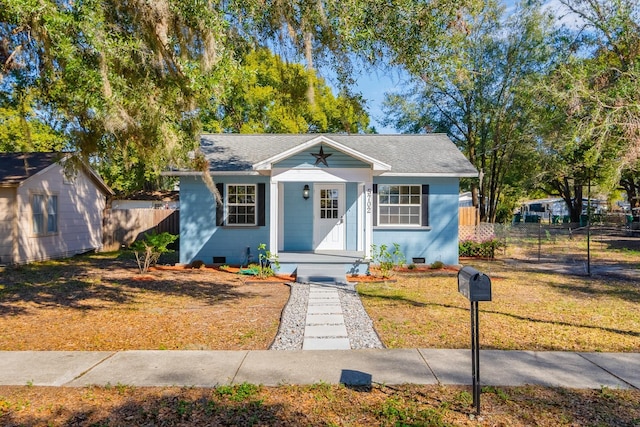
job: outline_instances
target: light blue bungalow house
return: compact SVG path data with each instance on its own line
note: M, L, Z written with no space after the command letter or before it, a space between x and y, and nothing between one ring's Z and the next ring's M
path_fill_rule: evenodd
M187 264L199 259L205 263L240 264L258 260L257 247L264 242L272 254L278 254L282 273L297 272L300 280L300 265L319 260L340 262L346 270L363 272L372 254L372 245L393 247L396 242L408 262L458 264L458 202L460 177L477 177L477 171L445 134L399 135L294 134L279 135L206 134L201 137L201 150L209 164L209 170L221 197L220 203L208 188L200 172L182 171L167 173L180 177L180 263Z

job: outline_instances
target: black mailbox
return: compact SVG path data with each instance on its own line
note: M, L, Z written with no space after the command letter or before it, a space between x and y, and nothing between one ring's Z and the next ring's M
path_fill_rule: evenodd
M459 270L458 275L458 291L471 301L491 301L491 282L490 278L472 267L466 266Z

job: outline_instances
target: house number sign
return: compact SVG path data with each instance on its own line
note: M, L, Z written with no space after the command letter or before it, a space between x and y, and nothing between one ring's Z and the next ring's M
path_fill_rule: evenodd
M371 213L372 211L372 190L371 188L367 188L366 193L366 211L367 213Z

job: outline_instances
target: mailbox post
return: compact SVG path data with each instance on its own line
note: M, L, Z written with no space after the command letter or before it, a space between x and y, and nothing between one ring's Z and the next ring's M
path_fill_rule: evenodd
M480 347L479 338L479 330L478 301L491 301L491 281L488 276L471 267L467 266L462 268L458 273L458 291L470 301L471 323L471 338L473 403L475 407L477 416L480 414L480 372L479 351Z

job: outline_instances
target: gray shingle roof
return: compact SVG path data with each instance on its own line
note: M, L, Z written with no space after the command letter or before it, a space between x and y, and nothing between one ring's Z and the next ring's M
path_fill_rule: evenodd
M0 186L9 187L16 187L26 180L52 165L61 161L71 155L71 153L55 152L13 152L11 153L0 153ZM99 176L89 167L82 161L81 165L89 176L104 193L110 195L114 194L113 192Z
M389 165L393 174L412 174L462 176L477 176L477 171L445 134L385 135L356 134L358 135L336 134L206 134L201 136L201 150L210 164L211 173L226 171L251 171L253 165L278 155L283 152L321 136Z
M13 186L18 185L23 181L34 175L62 159L64 153L44 153L38 152L36 153L0 153L0 184L7 186Z

